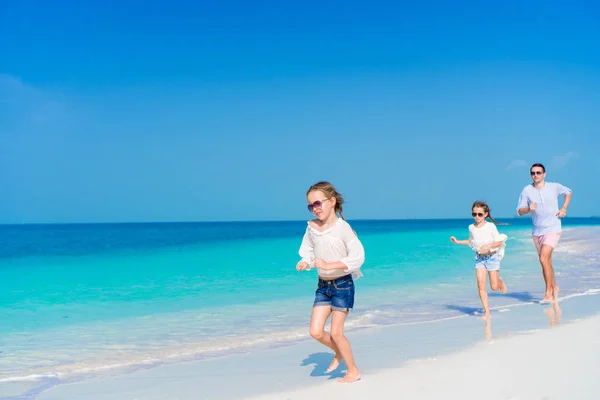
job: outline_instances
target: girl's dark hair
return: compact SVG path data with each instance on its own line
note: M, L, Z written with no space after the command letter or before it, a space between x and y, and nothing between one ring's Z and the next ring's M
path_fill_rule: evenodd
M472 210L477 207L482 209L488 214L487 218L496 225L509 225L507 224L497 222L493 217L492 217L490 212L491 210L487 203L483 201L475 201L472 206Z
M335 188L331 183L325 181L321 181L312 185L308 190L306 194L308 196L309 193L317 190L322 192L329 198L335 197L336 201L335 208L334 207L335 212L339 214L340 218L344 219L342 212L343 212L343 206L344 200L342 196Z

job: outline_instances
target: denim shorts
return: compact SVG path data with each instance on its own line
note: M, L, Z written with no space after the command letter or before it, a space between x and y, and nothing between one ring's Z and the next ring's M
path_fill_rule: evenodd
M313 306L331 306L332 310L348 312L353 308L354 300L355 288L352 276L350 274L345 276L331 280L324 280L319 278L318 283L318 287L315 293L315 300Z
M476 269L480 268L484 268L488 271L498 271L500 268L500 261L496 253L491 253L493 254L483 256L478 254L476 255L475 264Z

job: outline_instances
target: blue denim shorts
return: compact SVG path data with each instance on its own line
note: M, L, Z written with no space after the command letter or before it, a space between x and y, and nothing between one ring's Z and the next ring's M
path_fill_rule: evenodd
M500 261L496 253L491 253L493 254L483 256L478 254L476 255L475 264L476 269L480 268L484 268L488 271L498 271L500 268Z
M354 300L355 288L352 276L350 274L345 276L331 280L324 280L319 278L318 283L318 287L315 293L315 300L313 306L331 306L332 310L348 312L353 308Z

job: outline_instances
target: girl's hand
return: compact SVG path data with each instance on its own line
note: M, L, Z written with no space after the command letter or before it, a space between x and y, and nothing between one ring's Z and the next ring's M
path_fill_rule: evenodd
M479 248L478 253L486 255L484 254L486 254L490 252L491 246L488 244L484 244L486 245L483 245Z
M329 264L328 263L321 259L316 259L314 263L316 267L327 270L329 266Z
M456 244L457 243L457 239L453 236L451 236L450 239L450 241Z
M308 264L304 261L299 261L296 266L297 271L308 270L310 268Z

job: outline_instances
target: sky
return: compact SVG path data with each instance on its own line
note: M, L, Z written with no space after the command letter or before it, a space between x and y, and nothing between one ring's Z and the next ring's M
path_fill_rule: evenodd
M530 182L529 166L537 161L547 165L547 180L560 182L574 190L569 216L600 216L600 156L600 4L592 1L467 2L425 1L407 5L384 2L178 1L0 1L0 223L292 220L308 219L305 192L314 181L330 180L345 197L344 216L349 219L469 218L472 201L486 200L496 217L513 217L520 190Z

